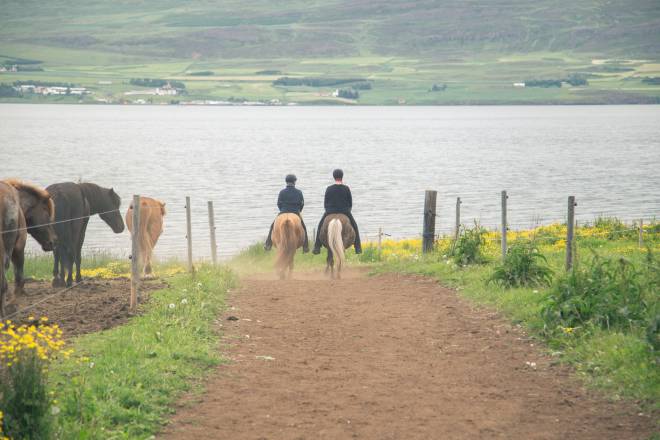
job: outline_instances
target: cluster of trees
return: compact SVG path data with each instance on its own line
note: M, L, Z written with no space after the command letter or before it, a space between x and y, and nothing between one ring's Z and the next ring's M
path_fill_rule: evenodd
M191 76L213 76L215 72L211 71L196 71L198 72L192 72L188 74Z
M644 77L641 81L646 84L653 85L660 85L660 77Z
M338 97L349 99L357 100L359 97L359 93L358 91L351 88L343 88L338 90Z
M433 92L444 91L447 89L447 85L443 83L444 84L433 84L433 85L430 90L431 91Z
M155 87L159 88L164 86L169 83L173 88L181 89L185 89L185 84L180 81L174 81L161 79L139 78L134 78L130 80L130 84L132 85L144 87Z
M283 73L279 70L263 70L255 72L256 75L279 75Z
M32 85L40 87L65 87L69 88L76 87L76 85L72 83L58 82L43 81L35 80L18 80L13 82L13 85L17 87L24 85Z
M556 87L561 88L563 81L573 86L584 86L588 85L588 81L584 76L577 74L572 74L567 77L562 79L539 79L525 80L525 87L540 87L545 88Z
M4 83L0 83L0 97L18 97L22 96L15 88L10 85Z
M272 82L274 86L299 86L322 87L327 87L353 83L363 83L368 82L360 78L331 78L309 77L296 78L288 77L281 77Z

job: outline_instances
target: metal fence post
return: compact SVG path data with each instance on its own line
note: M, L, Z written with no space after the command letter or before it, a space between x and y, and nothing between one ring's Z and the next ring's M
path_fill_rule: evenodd
M187 232L187 236L186 234L187 242L188 269L191 273L193 272L192 251L191 216L190 196L186 196L186 210Z
M502 259L504 260L506 256L507 252L507 229L508 231L507 222L507 202L508 196L506 191L501 191L501 221L502 225L501 236L501 241Z
M208 200L209 231L210 232L211 250L211 254L213 266L217 264L217 254L216 233L216 229L215 224L213 202Z

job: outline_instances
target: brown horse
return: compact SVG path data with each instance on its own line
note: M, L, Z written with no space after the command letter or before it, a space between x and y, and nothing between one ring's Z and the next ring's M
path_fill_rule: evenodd
M277 216L273 227L272 238L273 244L277 249L277 253L275 267L279 275L279 279L291 278L294 265L294 256L297 249L303 246L304 239L305 235L300 217L296 214L288 213L284 213Z
M165 203L155 199L147 197L140 197L139 226L139 260L138 264L142 271L143 276L152 276L152 258L153 250L163 230L163 219L166 213L165 207ZM126 213L125 222L132 235L133 232L133 204L131 203Z
M8 286L6 273L9 268L9 261L13 262L15 283L14 296L23 293L24 281L23 273L24 265L24 252L28 232L38 241L44 251L52 251L55 240L55 233L51 224L54 217L54 204L49 194L44 190L35 186L16 180L0 181L0 317L4 316L6 311L6 304L13 301L8 300Z
M352 246L355 240L355 232L351 225L347 216L343 214L330 214L325 219L321 228L320 233L321 241L324 247L328 249L326 271L331 273L331 278L341 279L341 271L346 262L344 250ZM334 256L337 260L337 268L335 277Z

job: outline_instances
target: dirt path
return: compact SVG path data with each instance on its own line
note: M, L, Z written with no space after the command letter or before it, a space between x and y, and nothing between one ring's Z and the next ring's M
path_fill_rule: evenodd
M583 390L563 367L556 366L522 333L491 312L475 309L451 291L426 278L392 275L371 278L355 272L351 278L333 282L313 274L298 274L298 281L247 280L229 301L230 307L223 319L225 348L231 362L220 367L207 384L208 393L195 399L188 397L160 439L480 439L643 439L653 431L649 415L639 415L633 405L610 403ZM230 316L239 317L237 321L226 320Z

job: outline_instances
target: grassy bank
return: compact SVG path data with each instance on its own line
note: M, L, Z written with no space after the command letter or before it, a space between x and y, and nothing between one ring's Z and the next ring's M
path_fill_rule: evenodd
M615 310L609 315L624 316L625 324L601 323L597 312L579 324L570 325L549 318L554 306L567 316L568 302L557 305L555 298L560 293L571 289L566 285L571 279L564 272L565 244L565 225L554 225L529 231L511 232L508 238L510 245L517 239L532 240L533 245L547 260L546 264L539 258L539 263L552 271L550 284L508 288L489 281L501 261L498 233L486 233L481 247L481 261L477 264L462 264L452 253L453 241L447 237L438 241L434 254L420 256L421 240L386 241L379 256L374 245L368 246L362 260L380 261L374 272L395 272L420 274L438 279L443 284L456 289L469 300L495 308L514 322L523 325L530 334L545 342L553 356L572 365L586 382L606 391L615 398L623 397L639 400L655 410L660 409L660 354L652 345L653 340L657 341L657 325L660 300L658 280L660 241L657 225L647 226L645 236L646 248L639 248L637 230L615 220L601 219L591 226L580 228L577 233L577 272L586 274L585 283L600 283L594 294L596 307L606 306L609 300ZM637 299L624 305L615 304L633 285L641 287ZM596 272L605 260L616 274L602 273L602 277L613 276L606 282L596 278ZM583 314L587 298L576 295L570 304L574 309L579 303ZM631 311L640 309L638 316Z
M141 314L133 318L126 324L103 332L84 335L69 341L68 348L73 348L73 355L52 365L49 380L52 397L52 409L55 414L56 438L67 439L147 439L159 430L171 412L171 405L183 392L190 389L208 372L210 367L221 362L215 321L223 304L226 292L237 280L228 269L202 266L192 279L187 273L165 277L169 287L152 293L149 302L141 306Z

